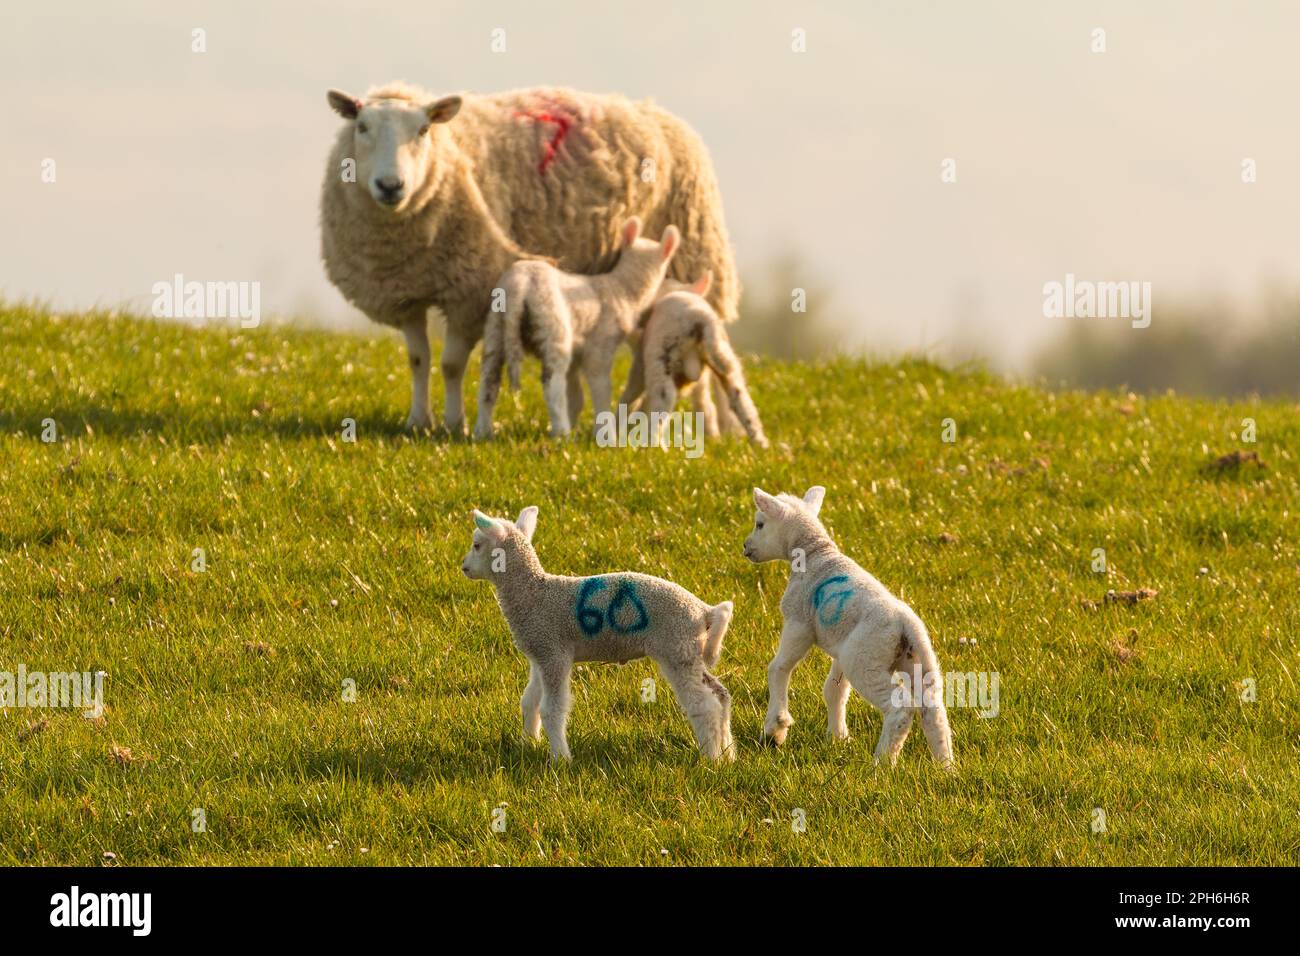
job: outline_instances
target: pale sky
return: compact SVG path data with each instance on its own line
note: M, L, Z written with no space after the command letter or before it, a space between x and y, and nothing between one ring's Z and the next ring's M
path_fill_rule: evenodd
M769 259L791 248L836 290L846 346L886 355L917 348L979 352L1013 369L1062 327L1042 314L1043 284L1064 277L1152 282L1155 323L1163 302L1209 297L1249 302L1266 287L1300 288L1300 131L1294 103L1300 84L1300 5L1268 2L901 2L779 3L658 0L654 3L567 2L203 3L47 1L6 5L0 40L0 89L5 90L0 188L0 296L42 299L61 309L124 304L147 313L153 284L181 272L187 279L259 281L264 312L305 312L330 325L356 316L326 280L318 258L317 199L325 158L338 123L323 95L331 85L355 92L398 77L443 93L553 84L653 98L694 125L712 151L742 275L756 276ZM207 53L191 53L192 29L206 30ZM491 52L491 30L506 30L507 53ZM1245 158L1257 162L1258 183L1240 181ZM956 159L957 183L939 179L944 159ZM807 52L791 52L793 29L806 30ZM57 181L42 183L42 161L55 159ZM1105 29L1106 53L1089 50L1097 27Z

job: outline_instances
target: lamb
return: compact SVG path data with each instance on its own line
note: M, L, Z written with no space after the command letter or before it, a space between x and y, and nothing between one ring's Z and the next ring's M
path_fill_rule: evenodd
M734 760L734 746L730 729L730 693L708 669L717 665L734 606L729 600L711 607L675 583L643 574L619 573L580 578L546 574L531 543L536 528L538 508L526 506L514 523L473 511L476 530L461 569L469 579L491 580L514 643L530 662L530 676L521 700L525 736L537 740L544 725L553 761L572 759L565 733L570 706L570 672L575 661L623 662L647 656L655 661L691 722L702 753L710 760Z
M691 285L667 278L634 346L641 354L642 362L630 375L619 402L631 407L644 390L646 411L652 420L666 424L667 418L655 418L655 412L670 412L676 404L680 388L692 389L701 394L697 401L706 415L711 407L708 381L700 382L705 369L711 370L737 420L752 442L762 447L769 447L759 416L747 388L740 360L731 347L724 325L704 297L711 283L711 274L706 274ZM659 436L651 436L656 444Z
M528 347L542 359L543 388L553 436L566 436L580 411L583 397L579 374L586 376L596 414L610 407L612 368L616 350L654 299L681 240L677 227L670 225L658 242L640 237L641 220L633 216L622 229L622 251L613 270L597 276L572 275L540 261L523 260L508 268L497 285L503 296L503 310L490 313L486 321L475 438L491 438L493 413L499 393L501 366L507 364L512 388L518 388L525 343L524 321L528 318Z
M328 103L345 120L327 162L320 200L321 252L327 274L346 299L376 322L402 329L411 363L412 401L407 427L430 428L428 308L435 305L446 317L446 331L441 361L446 397L444 425L455 434L464 429L463 378L469 354L481 336L494 281L510 263L526 254L555 259L567 272L594 274L609 270L618 254L617 225L635 214L657 235L672 222L683 224L686 251L672 266L682 278L711 268L718 280L709 299L726 321L736 318L740 290L714 170L705 146L684 122L652 103L558 89L531 89L488 95L434 96L412 85L393 83L370 91L363 99L333 89Z
M801 500L787 493L774 497L755 487L753 494L757 509L754 529L744 542L744 555L754 563L790 559L793 570L780 605L785 620L778 649L768 668L769 704L763 733L777 744L783 743L793 720L788 710L788 690L792 672L814 643L833 659L823 690L828 713L828 732L835 739L848 739L845 713L849 684L885 714L882 731L874 753L877 762L887 757L893 764L906 738L917 710L934 760L946 767L952 766L952 744L945 706L942 675L925 626L915 612L837 548L818 517L826 489L814 485ZM894 673L902 670L912 682L913 690L894 684Z

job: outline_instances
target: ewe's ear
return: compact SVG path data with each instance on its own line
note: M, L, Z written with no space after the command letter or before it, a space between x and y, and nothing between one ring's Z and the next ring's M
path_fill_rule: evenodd
M815 517L818 514L825 494L825 488L822 486L813 486L805 493L804 502Z
M642 223L639 217L634 216L628 220L623 226L621 232L621 242L623 246L629 246L639 237L642 227Z
M773 496L756 487L753 492L755 503L758 509L766 515L775 519L781 517L785 509L785 505Z
M712 284L712 271L706 271L691 287L690 291L701 296L706 296Z
M499 522L478 510L474 509L472 513L476 527L483 531L494 539L504 537L504 531Z
M665 261L669 260L677 250L680 243L680 233L676 226L670 224L663 234L660 241L660 247L662 256Z
M521 511L515 523L517 527L524 535L527 540L531 540L536 529L538 510L538 506L528 506Z
M327 99L332 109L342 117L346 119L355 119L363 105L362 101L351 95L335 89L330 89L327 93Z
M426 105L424 109L430 123L442 123L451 120L460 110L462 103L462 98L456 95L448 96Z

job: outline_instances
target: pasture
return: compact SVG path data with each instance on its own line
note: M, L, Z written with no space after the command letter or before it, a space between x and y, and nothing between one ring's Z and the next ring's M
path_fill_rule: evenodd
M402 432L409 397L405 350L398 335L351 336L286 328L193 328L101 314L64 316L10 304L0 319L0 671L105 671L103 716L12 706L0 711L0 862L7 864L628 864L1295 864L1300 845L1300 408L1292 401L1218 402L1011 386L982 371L841 359L815 364L749 360L746 373L773 447L763 452L735 439L708 443L698 460L673 450L597 448L587 408L573 440L549 440L536 374L497 407L498 439L486 444ZM475 508L511 518L529 503L541 506L535 546L548 571L578 574L624 569L670 577L711 602L737 604L717 674L734 695L735 764L707 765L664 681L644 700L649 661L575 670L570 767L551 767L544 744L522 742L518 701L528 674L488 585L461 576ZM928 624L944 671L998 675L998 715L950 709L958 771L936 770L916 729L893 770L871 764L881 717L855 694L849 706L850 743L827 741L821 687L829 660L815 650L795 673L790 703L796 722L783 749L761 746L767 663L776 646L787 567L747 563L740 548L753 520L750 488L801 493L812 483L828 488L821 516L843 550L906 599ZM1134 603L1104 601L1110 590L1159 592ZM1215 467L1218 456L1239 450L1259 457ZM1257 442L1242 443L1243 418L1254 420Z

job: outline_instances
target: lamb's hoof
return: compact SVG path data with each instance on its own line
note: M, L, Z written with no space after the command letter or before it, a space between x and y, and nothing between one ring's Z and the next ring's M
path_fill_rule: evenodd
M413 414L408 416L404 427L409 432L417 434L428 433L433 430L433 423L431 417L426 415L422 416Z
M787 714L782 714L774 720L763 724L763 737L778 747L785 742L785 737L794 723L794 718Z
M827 735L829 739L836 741L849 741L851 738L847 729L829 729Z
M481 426L476 426L472 436L475 441L491 441L494 437L494 429L490 426L485 427Z

